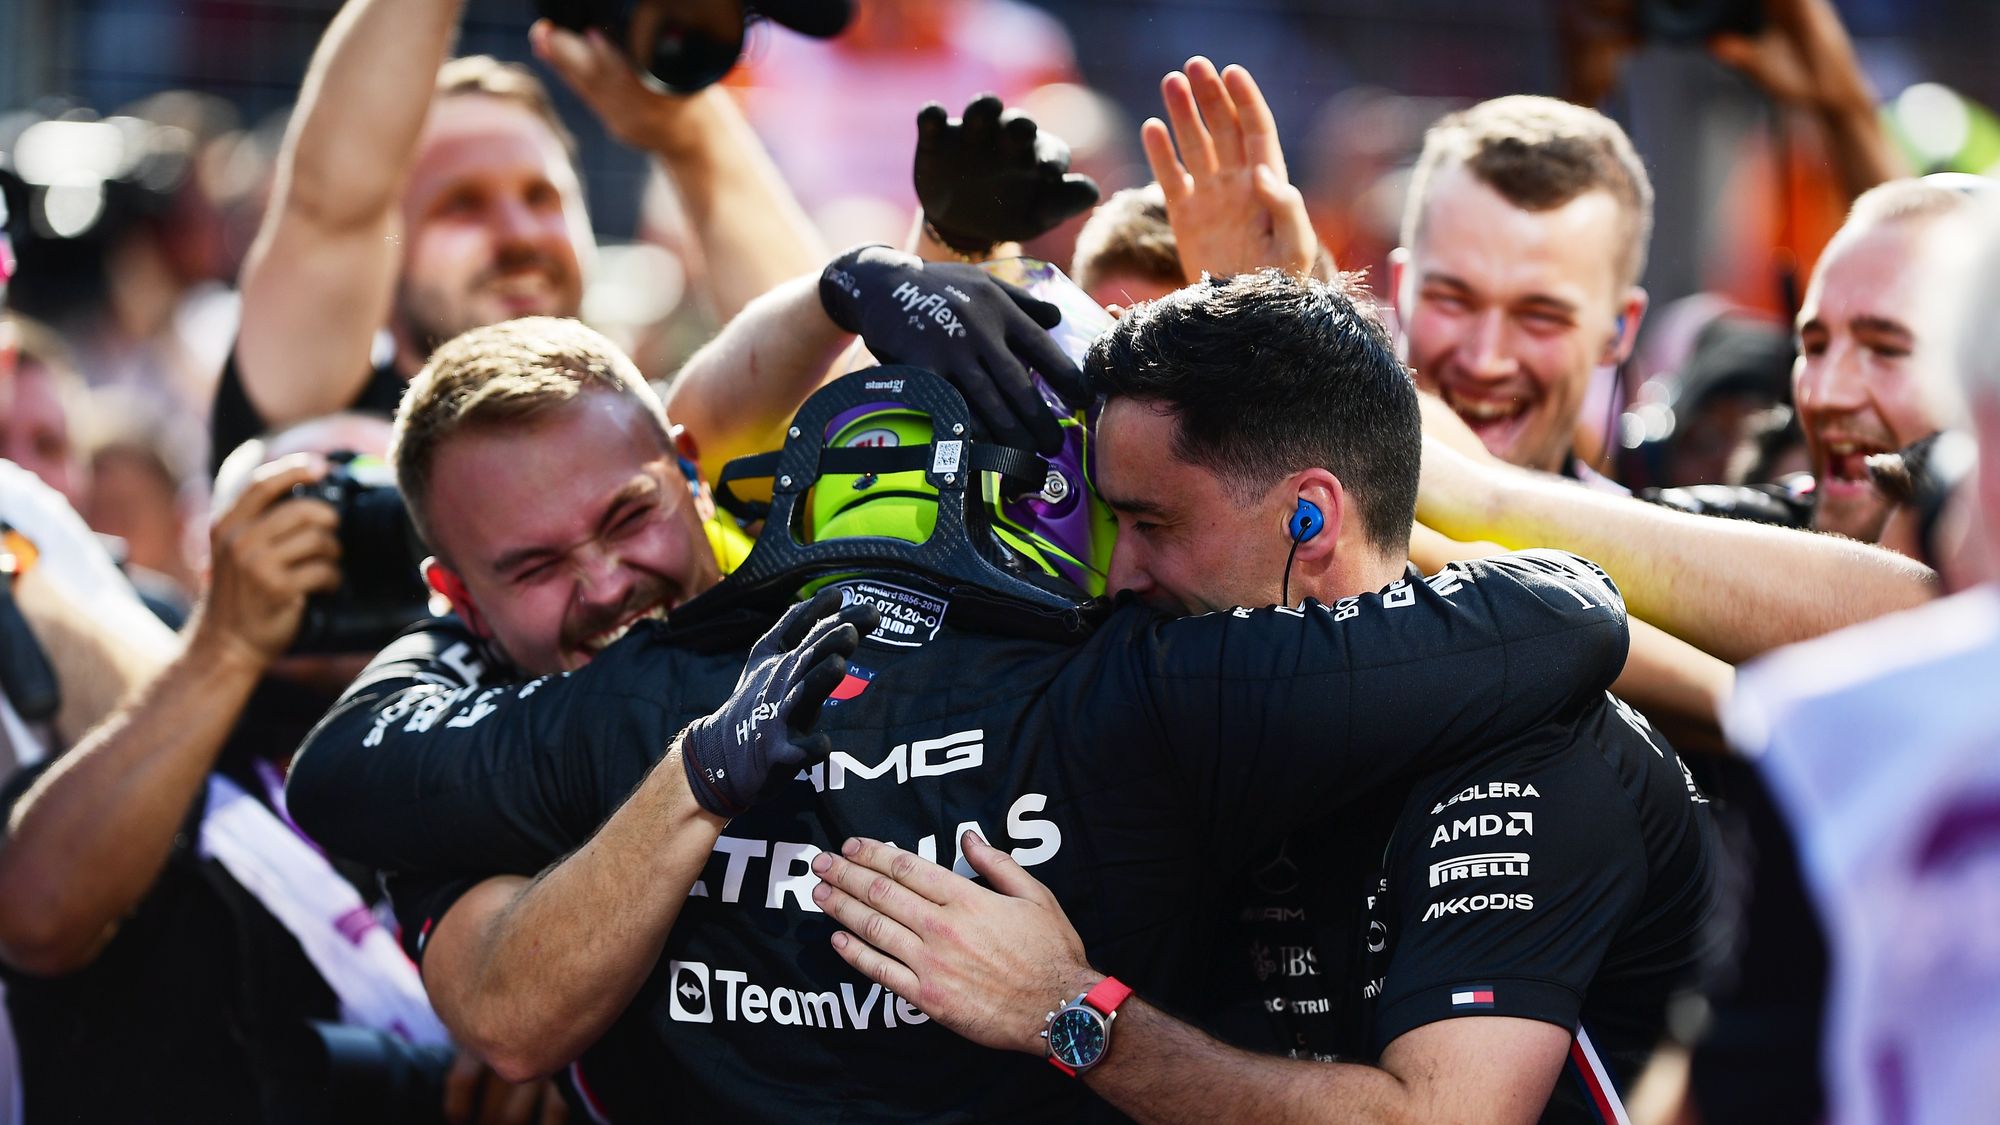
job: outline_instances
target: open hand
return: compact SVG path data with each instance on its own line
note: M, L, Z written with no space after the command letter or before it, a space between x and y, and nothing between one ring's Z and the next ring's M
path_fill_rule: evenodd
M1198 55L1162 80L1161 92L1172 131L1156 117L1145 122L1140 134L1154 178L1161 184L1184 275L1191 284L1206 273L1221 277L1273 266L1299 276L1311 272L1319 247L1299 191L1290 184L1273 116L1249 71L1232 64L1219 75L1210 61Z
M847 929L831 938L836 951L856 970L903 997L958 1034L985 1046L1044 1055L1047 1014L1103 979L1087 963L1082 942L1051 892L1006 854L968 830L959 841L966 860L996 889L990 890L909 852L869 839L848 839L838 855L823 852L812 863L822 882L813 889L814 902Z
M1086 396L1081 373L1046 331L1061 322L1061 310L968 264L927 262L880 245L855 248L835 259L821 276L820 297L827 314L840 328L859 334L870 352L882 362L920 366L942 376L963 394L983 430L1002 444L1051 454L1061 446L1061 425L1030 377L1031 368L1067 403L1080 405Z
M861 602L843 606L841 591L827 587L806 602L793 606L752 648L734 693L718 710L690 725L680 738L680 750L692 794L707 811L730 818L748 809L771 786L792 779L800 769L825 759L832 748L827 735L813 730L829 694L846 676L846 658L856 649L861 634L879 625L879 611Z

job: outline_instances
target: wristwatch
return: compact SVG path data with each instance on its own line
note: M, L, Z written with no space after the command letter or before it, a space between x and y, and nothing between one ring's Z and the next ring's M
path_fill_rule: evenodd
M1131 995L1132 990L1114 978L1106 977L1088 991L1067 1002L1059 1010L1048 1013L1047 1027L1041 1034L1047 1040L1048 1062L1074 1078L1101 1061L1108 1051L1110 1027L1116 1016L1116 1009Z

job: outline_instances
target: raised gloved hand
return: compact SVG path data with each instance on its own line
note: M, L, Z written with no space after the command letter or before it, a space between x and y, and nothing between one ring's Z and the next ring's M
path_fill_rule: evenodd
M1039 130L1035 122L1018 110L1003 110L1000 99L988 93L969 104L962 118L950 119L943 105L929 103L918 113L918 141L914 163L914 187L929 224L943 242L962 253L979 253L1000 242L1026 240L1051 230L1065 220L1094 206L1100 195L1098 187L1088 176L1068 173L1071 153L1063 139Z
M1029 377L1031 367L1067 402L1081 403L1085 394L1081 373L1046 332L1061 321L1060 309L967 264L932 263L878 244L852 249L834 260L822 274L819 289L822 304L837 326L860 335L871 353L883 362L923 367L944 377L965 396L978 421L994 439L1011 446L1053 454L1061 445L1061 429Z
M827 697L846 675L846 657L854 652L861 635L879 625L879 611L861 602L843 607L841 591L825 588L810 600L792 607L752 648L734 693L718 710L689 725L678 741L692 793L704 810L730 818L745 811L771 787L791 779L802 768L825 759L832 749L827 734L812 732Z

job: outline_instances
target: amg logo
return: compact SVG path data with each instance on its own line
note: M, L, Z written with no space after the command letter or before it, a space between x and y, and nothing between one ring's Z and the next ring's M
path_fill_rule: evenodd
M983 728L949 734L938 738L895 745L882 760L870 765L843 751L834 751L823 765L813 767L811 774L816 790L823 791L845 789L850 774L859 779L875 779L893 773L895 783L902 784L913 778L932 777L975 768L983 764Z
M1441 824L1435 829L1431 842L1431 847L1468 837L1533 835L1533 814L1529 812L1511 811L1504 815L1484 814L1454 821L1448 825Z
M1518 910L1527 911L1533 909L1533 898L1531 894L1484 894L1457 898L1431 903L1420 921L1427 922L1450 915L1468 914L1494 910Z
M1307 912L1302 908L1272 906L1268 907L1246 907L1241 913L1241 920L1246 922L1263 921L1280 922L1305 920Z
M1435 805L1432 811L1433 815L1442 813L1446 808L1461 802L1488 799L1528 797L1540 797L1533 783L1524 785L1508 782L1472 786Z
M1492 876L1525 876L1529 874L1529 853L1480 853L1437 862L1430 866L1430 886L1435 887L1451 881Z
M719 1020L757 1024L766 1022L828 1030L868 1030L879 1014L882 1028L928 1023L929 1017L904 999L871 983L866 994L857 994L855 985L843 982L836 991L808 992L786 988L765 988L747 983L747 973L731 970L712 970L703 962L670 960L669 1016L677 1022L713 1023ZM711 996L719 984L723 996L719 1012Z

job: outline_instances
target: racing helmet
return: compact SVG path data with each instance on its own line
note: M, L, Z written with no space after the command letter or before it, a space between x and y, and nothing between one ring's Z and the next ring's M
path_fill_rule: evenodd
M1064 404L1037 374L1034 383L1044 403L1058 419L1064 437L1059 451L1043 460L1044 471L1040 489L1011 487L996 471L980 474L980 502L987 507L991 532L1029 572L1060 579L1094 597L1103 595L1117 524L1114 516L1089 485L1087 473L1092 418ZM931 536L937 517L937 493L919 468L900 472L822 474L812 494L805 531L810 541L859 536L883 536L921 544ZM1062 309L1063 321L1051 334L1060 347L1080 364L1091 341L1112 324L1108 314L1053 266L1027 258L986 263L989 272ZM926 414L901 402L886 400L849 408L829 421L824 439L826 449L919 446L932 442L932 422Z
M980 502L987 506L992 534L1031 571L1064 580L1094 597L1103 595L1117 521L1088 485L1083 469L1088 455L1089 428L1081 411L1062 415L1063 446L1047 460L1041 489L1014 495L997 472L981 473ZM883 536L920 544L928 540L936 524L938 495L921 469L881 473L827 473L820 478L811 497L806 533L810 541L863 536ZM825 439L827 449L920 446L933 440L930 417L904 404L887 401L854 406L829 422ZM1043 396L1059 414L1064 410L1046 390Z

